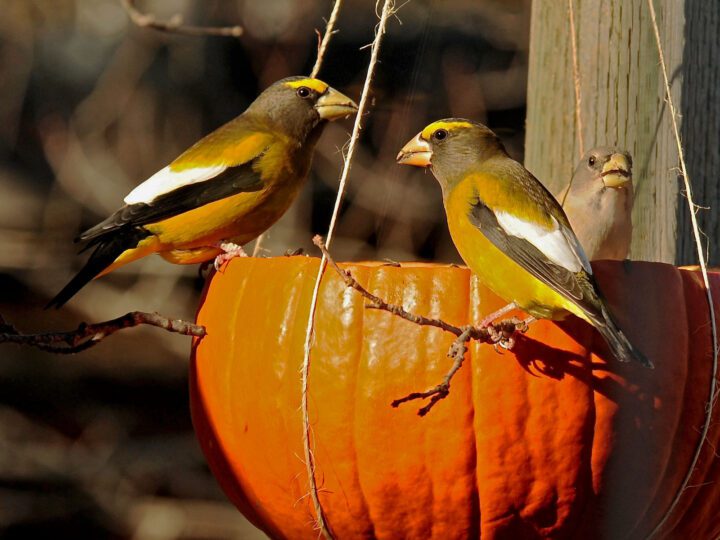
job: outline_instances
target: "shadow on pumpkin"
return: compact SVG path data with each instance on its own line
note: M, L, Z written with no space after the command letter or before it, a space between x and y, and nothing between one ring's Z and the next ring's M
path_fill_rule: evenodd
M521 335L516 338L516 342L512 350L521 367L532 376L546 376L560 381L567 375L580 379L587 379L586 368L583 364L585 360L577 355L551 346L526 335Z
M596 331L580 320L570 319L553 323L576 342L590 344L585 357L553 346L526 335L519 335L513 348L513 352L520 366L533 377L544 376L560 381L568 376L591 384L592 390L617 403L624 402L630 397L634 397L638 402L646 402L650 396L646 394L652 385L648 383L654 372L636 363L622 363L614 359L608 347ZM618 382L617 377L621 378L625 383ZM631 380L635 384L628 384ZM645 392L640 392L641 387Z
M521 334L516 337L516 342L513 348L513 352L521 366L525 371L534 376L542 375L561 381L567 374L581 380L588 380L587 365L589 358L551 345L533 338L527 334ZM576 342L584 344L594 341L592 335L593 330L585 323L572 317L562 321L556 321L552 323ZM590 366L592 370L600 369L607 370L608 366L603 362L596 362ZM535 324L549 324L546 322L536 323ZM605 352L600 356L605 357Z

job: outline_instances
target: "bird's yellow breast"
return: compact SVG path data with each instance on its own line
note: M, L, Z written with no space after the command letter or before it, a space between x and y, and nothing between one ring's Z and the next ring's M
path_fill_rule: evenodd
M469 218L471 207L478 195L478 181L492 182L492 179L468 178L457 185L444 198L449 230L455 245L464 261L483 283L499 296L509 302L514 302L527 313L540 318L563 319L569 311L585 319L581 311L571 302L535 277L495 246Z

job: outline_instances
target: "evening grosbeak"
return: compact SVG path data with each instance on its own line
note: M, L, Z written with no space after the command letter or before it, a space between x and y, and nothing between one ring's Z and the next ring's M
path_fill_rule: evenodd
M244 254L241 246L254 239L266 230L284 214L296 197L308 175L315 145L328 121L346 117L357 110L356 103L317 78L291 77L276 82L259 95L244 113L202 139L172 162L131 191L124 200L126 204L105 220L81 234L77 240L86 242L85 249L94 248L89 260L79 272L47 306L60 307L91 280L139 258L155 253L175 264L192 264L216 259L216 265L233 256Z
M618 260L626 260L630 248L632 233L632 209L633 203L632 160L630 154L617 148L599 147L588 151L577 166L571 184L557 196L589 260L611 259Z
M430 168L441 186L450 233L461 256L471 269L488 287L511 304L491 317L497 316L517 306L536 318L563 319L570 312L596 327L607 342L616 358L621 361L635 360L649 367L653 366L629 341L615 323L604 302L594 278L591 266L560 205L548 190L519 163L510 158L498 137L484 125L463 119L446 119L432 123L403 147L397 158L398 163Z

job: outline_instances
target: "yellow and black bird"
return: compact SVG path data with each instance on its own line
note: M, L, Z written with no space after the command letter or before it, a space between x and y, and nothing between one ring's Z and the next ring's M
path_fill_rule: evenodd
M570 223L590 261L603 259L622 260L627 259L632 239L632 210L634 197L632 171L632 158L628 152L613 147L598 147L590 150L585 154L576 167L571 183L558 196Z
M192 264L216 259L216 264L243 253L242 245L256 238L282 216L294 200L308 175L315 145L327 121L347 117L358 109L351 99L316 78L291 77L276 82L259 95L244 113L202 139L167 166L138 186L125 197L123 206L108 218L80 235L76 241L86 241L85 249L94 248L88 262L48 305L60 307L91 280L139 258L155 253L176 264Z
M597 328L619 361L635 360L650 368L652 364L629 341L614 321L594 280L591 266L560 205L549 191L521 164L510 158L498 137L484 125L463 119L446 119L432 123L403 147L397 158L398 163L430 168L441 186L450 233L459 253L474 273L492 290L512 304L490 316L495 317L517 306L535 317L559 320L572 313Z

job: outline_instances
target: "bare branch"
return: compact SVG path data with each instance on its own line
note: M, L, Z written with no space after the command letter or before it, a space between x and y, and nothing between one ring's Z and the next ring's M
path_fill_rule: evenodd
M149 28L162 32L195 36L219 36L238 37L242 36L244 31L241 26L217 27L213 27L184 25L181 14L177 14L166 21L159 21L153 14L141 12L135 5L135 0L121 0L122 5L129 16L133 23L140 27Z
M335 2L330 17L327 22L324 36L321 37L320 32L316 30L318 37L318 51L316 60L310 76L316 78L323 62L326 50L332 35L336 33L335 27L340 10L341 9L343 0L335 0Z
M463 329L441 320L428 318L408 312L398 305L389 304L379 297L369 292L354 278L350 272L340 268L329 253L325 245L321 236L317 235L313 239L313 243L318 246L331 266L342 278L348 287L352 288L357 291L363 296L371 302L366 307L369 309L376 309L390 312L402 318L419 325L426 326L433 326L452 333L459 337L463 332Z
M319 247L328 263L341 277L347 286L357 291L370 302L365 308L387 311L399 317L421 326L432 326L454 334L457 338L452 344L447 355L454 360L451 368L445 376L440 384L423 392L414 392L402 398L394 400L391 405L396 407L405 402L418 399L430 399L430 402L418 411L419 416L425 416L437 402L443 399L449 394L450 381L462 365L467 348L467 342L473 340L509 349L514 346L516 333L523 333L527 331L529 324L535 319L531 318L523 320L514 317L482 327L468 326L458 327L440 319L434 319L411 313L398 305L390 304L367 290L354 278L350 272L339 267L330 254L321 237L317 234L313 239L314 244Z
M88 324L82 322L75 331L35 334L21 334L0 316L0 343L11 343L35 347L42 350L58 354L74 354L88 349L96 345L105 338L120 330L141 325L148 325L158 327L170 332L199 337L207 335L204 327L199 325L178 319L170 319L156 313L133 311L115 319L99 323Z
M453 364L451 368L444 377L442 382L436 386L424 392L413 392L402 398L394 400L391 404L393 407L397 407L401 404L412 400L423 399L430 399L429 403L418 410L418 416L425 416L437 402L445 398L449 393L451 379L460 368L464 360L464 356L468 349L466 344L471 338L473 326L467 326L459 336L454 341L448 352L448 356L453 358Z

